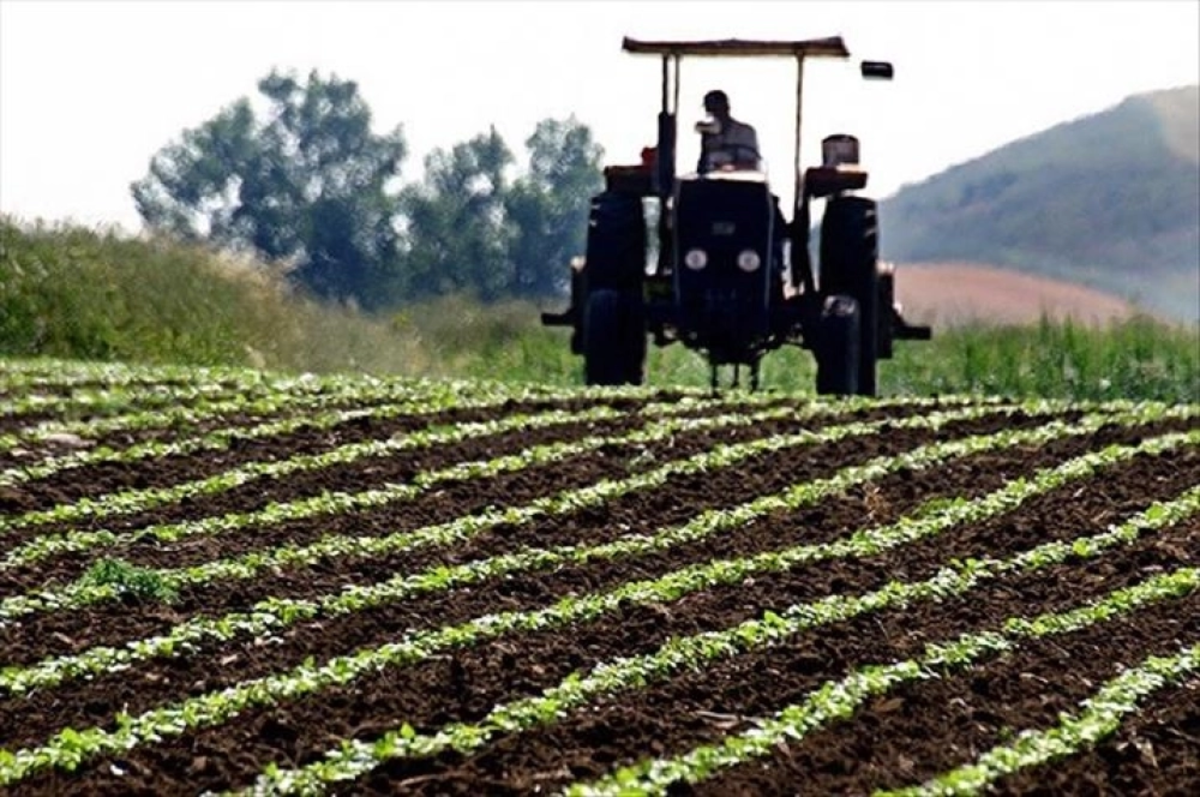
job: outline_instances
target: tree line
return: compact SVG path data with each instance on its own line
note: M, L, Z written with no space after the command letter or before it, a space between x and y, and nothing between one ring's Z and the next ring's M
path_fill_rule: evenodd
M275 70L257 82L261 112L244 96L153 154L147 174L129 187L140 215L148 230L256 255L269 263L284 265L290 280L319 297L375 310L446 293L471 293L485 302L507 297L536 297L558 294L567 280L567 262L584 248L589 198L602 188L601 150L588 127L574 118L541 120L525 142L522 162L494 128L448 149L438 148L425 158L422 179L403 185L399 176L408 151L402 125L382 135L371 131L372 115L355 82L310 72L306 80Z

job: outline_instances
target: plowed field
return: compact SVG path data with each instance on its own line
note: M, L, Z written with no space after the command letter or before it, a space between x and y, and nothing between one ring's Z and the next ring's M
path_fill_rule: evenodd
M471 383L278 377L238 372L17 362L0 364L0 792L8 794L793 794L1094 793L1197 794L1200 783L1200 405L1017 401L975 397L833 401L770 394L532 389Z

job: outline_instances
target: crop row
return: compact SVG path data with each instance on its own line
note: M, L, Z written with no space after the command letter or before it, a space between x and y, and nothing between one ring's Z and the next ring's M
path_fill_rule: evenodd
M298 377L289 379L249 380L228 390L219 390L211 395L201 394L191 386L152 385L147 389L153 409L142 409L144 403L136 401L140 393L83 391L75 397L31 396L9 403L14 410L43 412L87 409L94 415L96 405L104 408L103 416L77 420L45 420L0 436L0 453L56 435L68 434L88 439L118 432L142 431L211 423L226 415L266 416L285 411L308 411L343 405L360 405L391 401L415 402L427 396L432 400L448 391L464 397L503 397L515 400L564 400L576 394L540 387L521 387L460 382L430 382L419 380L382 380ZM762 403L769 398L740 395L728 401L741 404ZM596 401L623 396L619 389L604 389L595 395ZM211 383L200 383L205 390L215 389ZM4 403L0 401L0 416L4 415ZM191 401L195 406L174 406Z
M519 527L539 519L599 506L623 495L662 486L670 477L730 467L756 455L799 445L809 445L873 431L880 423L864 423L726 445L616 481L608 481L542 498L523 506L492 510L412 531L375 538L327 537L308 547L287 546L223 561L219 560L180 570L161 570L154 573L166 584L204 583L219 579L250 579L270 569L342 556L373 556L431 546L444 546L464 542L487 529L505 525ZM51 660L28 670L9 668L0 675L0 685L15 690L50 685L80 674L96 673L151 657L174 656L203 639L229 640L241 635L264 635L301 620L359 611L422 591L417 585L437 584L448 589L456 580L452 572L439 569L410 579L399 577L371 588L353 588L317 601L271 599L256 605L252 611L218 618L201 618L178 626L165 636L132 642L123 648L98 647L77 655ZM1003 433L963 445L913 452L903 457L885 458L853 470L824 485L822 494L900 467L924 468L948 456L1037 439L1044 440L1062 432L1062 427L1047 427L1036 432ZM59 609L120 596L120 585L89 586L79 583L61 589L5 599L0 614L10 620L33 612ZM577 552L580 558L620 555L624 544L631 554L640 544L661 547L677 537L696 536L698 526L694 524L647 539L632 534L609 546ZM517 571L489 558L474 567L476 575ZM949 419L945 414L911 420L912 425L935 425ZM645 440L661 433L652 428L633 434ZM528 560L532 567L546 551L529 551ZM327 508L333 514L352 507L338 504ZM979 411L964 410L950 417L970 417ZM710 515L700 519L712 526L711 521L725 515ZM722 419L702 419L712 425Z
M160 389L169 399L153 409L136 408L127 412L125 406L114 407L121 413L76 420L46 420L21 428L10 434L0 435L0 453L64 433L88 440L119 432L135 432L186 427L215 422L227 415L259 417L285 412L309 411L343 405L354 405L401 400L412 401L434 393L430 390L392 383L354 383L331 385L322 382L298 379L292 384L270 384L261 388L257 386L241 389L231 395L218 394L197 399L185 388L173 387ZM194 403L190 406L174 406L189 401Z
M102 370L88 369L75 374L23 374L7 361L0 361L0 389L5 396L0 402L0 417L32 413L93 414L111 414L133 407L164 407L175 403L208 400L233 400L239 397L264 397L290 394L307 395L366 395L417 396L451 386L461 392L473 390L547 393L562 394L562 389L492 385L475 382L391 378L384 380L361 377L333 376L273 376L250 371L231 370L222 378L198 378L180 369L177 375L132 372L121 378ZM36 391L58 389L55 394Z
M162 487L130 490L58 505L51 509L34 511L4 519L0 524L0 529L13 530L48 524L88 519L95 520L142 512L187 499L218 494L263 478L277 478L374 457L381 457L407 450L416 450L526 428L536 428L617 418L621 414L613 408L602 406L578 412L559 410L534 415L514 414L492 421L433 427L388 439L348 444L317 454L301 454L282 460L254 461L209 477ZM82 549L90 539L100 540L104 532L82 532L67 536L75 540L72 544L41 550L40 554ZM647 408L651 417L661 412L690 410L691 406L669 405L651 405Z
M204 400L224 400L243 394L244 390L213 383L203 383L193 386L138 386L123 388L76 389L64 395L36 393L0 400L0 419L10 421L25 415L68 415L72 414L111 415L136 407L143 409L172 406L180 403Z
M878 797L933 797L974 794L1003 777L1019 771L1079 752L1112 734L1126 717L1137 712L1141 701L1156 691L1179 682L1200 670L1200 644L1193 644L1172 656L1150 656L1139 666L1128 669L1105 683L1073 713L1062 717L1056 725L1046 730L1022 730L1013 742L995 746L969 764L939 775L923 785L881 793ZM1179 578L1192 590L1198 585L1193 569L1190 580Z
M951 641L930 644L921 656L891 664L862 667L841 680L827 682L802 702L783 708L774 717L760 721L754 729L670 758L648 760L622 768L607 778L591 784L578 784L566 792L573 797L599 797L603 795L664 794L670 786L681 781L695 783L711 777L717 770L734 766L764 755L783 742L794 742L830 722L847 717L870 698L885 694L901 684L968 667L991 656L1012 651L1025 640L1068 633L1130 613L1150 603L1185 596L1200 586L1200 569L1185 568L1154 576L1134 586L1115 591L1104 598L1066 612L1042 614L1033 618L1011 617L997 630L965 634ZM1171 659L1149 661L1122 682L1126 689L1151 674L1172 673L1177 677L1195 669L1197 662L1197 646L1193 645ZM1162 680L1149 680L1143 687L1158 685Z
M364 374L321 374L307 373L296 375L247 368L157 365L54 360L50 359L0 359L0 394L19 393L42 389L70 389L77 386L96 385L118 390L133 387L180 387L210 385L222 386L235 390L289 391L298 388L338 391L383 389L393 391L425 392L436 386L457 384L465 389L480 388L493 391L507 388L515 392L535 391L558 395L590 396L600 398L636 398L649 396L653 389L639 387L567 388L557 386L523 385L473 380L437 379L391 375L381 377ZM672 391L678 395L700 397L709 393L699 388L682 387Z
M224 383L243 388L262 385L286 387L298 381L331 384L361 383L371 378L358 376L320 376L309 374L295 377L242 368L157 365L43 359L0 359L0 389L7 392L48 387L69 387L86 384L101 384L116 387L135 385Z
M649 582L632 582L609 592L566 598L545 609L479 617L467 623L414 634L402 641L334 659L319 667L308 663L288 673L245 682L232 688L187 700L178 706L152 710L138 717L120 717L118 730L91 729L65 732L41 749L18 752L12 764L22 772L49 765L68 766L82 756L120 749L165 735L174 735L189 728L223 722L249 706L268 704L349 681L360 674L387 665L411 663L451 648L469 645L518 630L562 628L572 623L593 619L622 605L666 602L719 583L738 583L747 575L746 563L716 562L686 569ZM1195 436L1175 435L1150 440L1138 447L1121 447L1099 452L1053 470L1059 479L1080 478L1106 463L1120 461L1137 451L1156 452L1186 443L1195 444ZM1013 507L1012 492L1032 494L1055 483L1049 474L1030 487L1019 482L985 505L995 513ZM937 516L950 525L972 516L970 506L955 505L934 510L926 522ZM913 452L901 458L909 469L939 457L930 455L939 446L944 459L947 447L968 442L960 441L925 447L926 459ZM846 487L842 484L812 491L805 498L792 494L790 507ZM1002 433L991 438L1007 436L1012 445L1018 444L1022 433ZM753 558L760 570L770 566L770 559ZM914 532L907 529L899 533L901 542ZM786 557L776 562L789 567Z
M323 454L293 457L282 461L252 462L209 478L165 488L149 488L78 501L53 508L0 519L0 531L87 518L93 519L138 512L190 497L215 494L261 477L275 477L392 453L409 448L463 440L541 424L537 416L511 417L497 421L461 425L462 431L441 428L411 433L404 438L345 445ZM0 474L0 485L43 478L65 470L107 463L128 463L144 459L220 450L237 441L260 439L304 429L325 430L350 420L367 419L379 420L408 416L429 415L452 408L462 410L496 408L510 400L505 394L464 399L453 395L418 397L409 402L345 411L333 411L313 417L291 418L244 428L224 429L167 444L149 443L117 451L103 449L56 459L33 468L14 469ZM725 406L731 412L770 403L760 398L740 397L725 400L683 399L662 405L648 414L672 414ZM618 417L618 411L601 404L591 410L569 415L565 410L546 416L548 424L578 422ZM856 405L826 404L789 412L804 417L852 411ZM884 400L879 406L921 406L919 402L906 401L891 403Z
M771 645L807 629L918 600L935 600L967 592L980 582L1008 570L1035 569L1060 560L1055 551L1039 548L1005 561L984 560L972 566L960 564L942 571L932 579L912 584L893 582L882 589L862 596L836 596L811 604L798 604L780 613L767 612L761 620L751 620L729 629L672 639L651 654L600 663L585 677L572 676L541 695L494 707L481 722L448 726L432 734L420 734L407 724L386 732L370 743L349 739L315 763L291 772L269 764L253 789L254 793L318 793L328 784L358 778L385 761L403 757L432 757L449 748L464 755L480 747L497 735L517 733L538 725L550 725L599 697L641 688L684 669L699 670L718 660ZM694 782L712 773L712 767L741 763L754 751L741 747L741 739L725 745L734 753L721 758L709 748L673 762L648 762L621 770L597 787L578 787L575 794L653 792L679 778ZM1127 609L1136 606L1136 597L1174 597L1191 591L1198 583L1195 569L1182 571L1152 583L1142 592L1126 590L1091 610L1094 618L1113 608ZM1088 556L1100 552L1113 541L1108 534L1077 541L1091 544ZM1129 536L1146 527L1144 515L1123 525L1120 531ZM1032 626L1045 626L1053 621L1044 616L1033 621ZM774 735L763 742L766 750L780 739ZM1189 510L1195 513L1197 503L1194 495ZM1011 618L1006 625L1013 628L1019 621Z
M847 468L828 479L800 484L778 496L766 496L728 511L707 513L680 527L663 530L651 536L632 534L595 548L523 551L520 556L486 559L453 571L442 567L414 576L399 576L375 587L351 589L319 600L265 600L249 612L193 620L179 625L163 636L131 642L123 648L99 647L75 655L47 661L28 669L10 668L0 675L0 685L16 690L49 685L81 674L101 672L147 658L177 655L203 639L229 640L244 635L262 636L303 620L361 610L401 599L431 587L448 588L460 583L573 561L629 556L696 541L714 533L748 523L771 512L792 509L903 468L918 471L968 454L1020 445L1040 444L1057 438L1088 433L1112 420L1108 415L1087 416L1071 426L1058 421L1029 431L1012 431L925 446L912 451ZM618 481L606 482L535 500L526 506L492 510L417 530L374 538L327 537L310 546L287 546L176 570L153 571L163 583L172 586L232 579L251 579L268 570L346 556L375 556L434 545L445 546L465 542L487 529L503 525L518 527L538 519L599 506L622 495L662 486L671 476L729 467L756 454L870 432L879 424L858 424L719 447ZM0 615L9 620L35 612L56 610L120 596L122 586L77 584L8 599L0 603ZM906 420L909 425L935 425L955 416L943 414ZM1127 416L1125 423L1148 422L1150 417ZM1168 438L1177 445L1182 437ZM1085 458L1078 468L1093 461ZM1178 415L1181 410L1161 414Z
M460 463L435 471L421 471L407 482L353 493L328 492L286 503L274 503L260 510L143 527L126 533L109 530L75 531L38 537L10 551L0 564L0 571L34 563L61 554L86 551L148 539L166 542L342 513L410 500L439 485L496 475L538 465L544 465L612 445L645 443L665 439L682 432L746 425L796 415L796 409L784 407L747 414L741 412L697 418L673 417L700 408L690 404L648 405L642 410L647 419L643 428L627 433L588 436L582 439L535 446L487 460ZM301 455L277 462L255 462L208 478L164 488L136 491L64 506L54 512L53 520L104 517L143 511L185 499L216 494L264 477L279 479L292 474L379 457L523 429L534 429L620 417L618 412L603 406L580 412L555 411L533 415L511 415L497 420L432 428L385 440L351 444L321 454ZM51 516L50 512L36 514L37 522Z
M951 564L924 582L893 581L875 592L859 596L836 595L813 603L797 605L726 630L673 639L651 654L599 664L587 677L572 676L539 696L495 707L481 722L450 726L434 734L418 734L409 726L398 727L371 743L349 741L300 773L269 769L258 785L262 790L315 790L319 784L354 779L391 757L430 756L449 748L463 754L486 743L497 733L512 733L553 722L600 696L638 688L684 669L699 669L715 661L772 643L805 630L891 607L965 594L980 584L1010 572L1038 570L1068 559L1096 557L1114 546L1130 544L1148 530L1170 526L1200 512L1200 486L1172 501L1159 503L1104 533L1066 543L1050 542L1005 560L987 558ZM1018 508L1025 501L1138 454L1160 455L1171 449L1172 440L1159 437L1140 447L1109 447L1009 484L976 502L957 501L945 506L941 501L895 524L860 531L845 539L823 545L800 545L786 550L732 560L712 562L672 574L666 578L683 581L698 574L705 588L720 584L736 584L759 575L832 558L867 557L965 523L977 522ZM1190 442L1200 443L1200 434Z
M457 384L462 389L478 387L488 390L504 389L502 384L474 381L395 376L379 377L362 374L288 374L233 367L209 367L80 362L52 360L18 360L0 359L0 394L19 394L39 390L68 390L78 387L96 386L116 390L148 388L185 389L208 386L236 391L274 393L298 390L309 392L348 392L382 390L397 393L410 392L423 393L442 385ZM602 388L589 391L598 395L633 395L647 391L637 388ZM516 391L536 390L562 394L563 388L513 385L509 389ZM700 390L685 391L699 396Z
M444 473L425 474L408 483L352 493L324 494L287 504L276 504L259 511L154 527L123 536L113 532L69 533L66 537L38 539L15 551L21 559L39 558L60 551L121 542L122 537L144 538L151 535L163 542L201 534L216 534L242 528L257 527L375 507L412 498L432 484L456 479L485 477L586 453L617 443L643 443L666 439L684 430L750 424L793 412L791 408L778 408L750 416L738 413L708 418L650 421L644 429L616 437L598 436L576 441L537 447L489 461L458 464ZM522 523L548 512L539 501L525 509L511 508L454 522L450 531L444 526L375 538L331 535L310 546L288 545L227 560L217 560L180 571L159 573L167 584L204 583L220 579L251 579L264 570L350 555L374 555L459 540L488 526ZM948 422L978 417L995 412L992 408L969 408L906 419L855 423L764 439L745 444L717 448L701 457L701 469L728 458L741 459L760 453L872 434L885 425L916 428L935 428ZM68 586L0 600L0 620L10 621L38 611L57 610L120 597L122 586L110 584L93 585L80 581ZM667 465L645 475L638 485L646 485L654 473L662 480L675 471ZM556 502L560 512L582 506L577 495ZM1108 416L1094 416L1096 424L1107 421ZM672 411L671 406L662 406L663 415Z
M399 401L371 406L337 410L327 410L315 415L293 416L248 426L219 429L206 434L167 443L149 442L115 450L106 446L53 458L31 466L10 468L0 473L0 486L8 486L45 478L68 470L109 463L131 463L139 460L188 455L225 450L235 443L269 438L302 430L327 430L351 421L368 419L379 420L411 416L431 415L450 410L495 408L522 396L509 388L490 392L474 386L449 383L429 393L402 394ZM348 397L351 401L361 400L363 395Z

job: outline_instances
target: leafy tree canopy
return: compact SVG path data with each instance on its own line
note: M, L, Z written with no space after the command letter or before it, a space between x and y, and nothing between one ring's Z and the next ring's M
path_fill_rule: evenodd
M400 187L397 179L406 150L402 127L382 136L371 132L371 113L352 82L310 74L306 82L274 71L257 84L268 111L259 117L248 98L240 99L153 156L147 176L130 186L138 209L148 228L229 248L250 250L271 261L291 263L291 277L320 297L353 301L371 310L403 300L462 292L487 300L554 295L565 288L569 258L584 251L589 198L601 189L601 151L589 128L574 118L542 120L525 142L526 158L522 165L495 128L447 149L439 148L426 157L421 181Z
M324 298L365 300L380 294L370 288L388 282L395 268L398 237L393 225L399 199L392 185L407 151L401 127L383 136L371 133L371 115L354 82L310 74L306 82L274 71L257 84L268 105L264 119L258 117L245 97L157 153L151 161L149 174L131 187L138 210L148 227L193 240L205 239L223 247L251 249L267 259L295 261L294 278Z

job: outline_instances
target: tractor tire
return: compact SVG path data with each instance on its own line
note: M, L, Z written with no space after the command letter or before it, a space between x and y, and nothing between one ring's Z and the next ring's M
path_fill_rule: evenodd
M892 359L894 355L894 341L893 318L895 302L895 279L894 266L880 263L878 282L879 290L879 312L881 316L879 325L878 344L878 359Z
M609 290L640 293L645 276L647 243L647 233L641 197L605 192L592 198L588 226L585 273L588 291Z
M587 385L641 385L644 380L644 366L647 348L644 313L641 295L626 291L602 289L588 292L583 328L585 380Z
M881 303L878 264L878 231L875 201L864 197L838 196L828 201L823 219L820 247L820 290L827 296L849 296L857 301L860 333L857 394L874 397L877 393L877 367L880 351L880 327L885 320L890 321L890 315L885 315Z
M817 367L816 388L818 395L849 396L859 394L860 355L861 333L859 308L855 298L843 295L836 295L826 298L820 319L816 352Z

